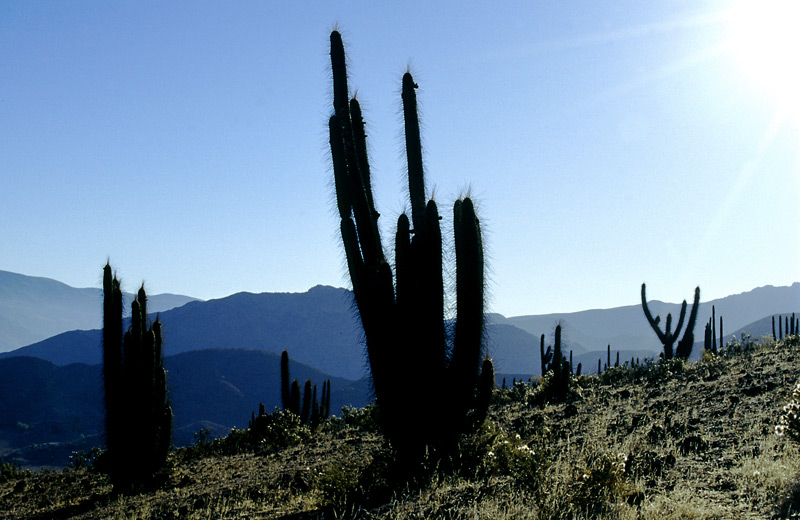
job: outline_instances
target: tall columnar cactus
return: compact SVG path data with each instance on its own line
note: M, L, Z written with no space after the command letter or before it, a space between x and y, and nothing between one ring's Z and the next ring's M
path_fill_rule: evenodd
M363 118L358 100L349 99L344 49L340 34L335 31L331 35L331 59L333 74L333 114L329 120L330 142L341 233L357 307L364 330L374 390L384 431L398 449L418 452L426 445L447 444L484 414L486 402L476 402L476 391L484 353L484 261L480 227L470 198L458 199L453 208L456 275L456 320L452 330L446 325L440 218L437 205L433 200L426 202L415 85L410 72L403 75L402 86L411 217L404 214L398 218L395 240L395 274L385 258L372 193Z
M122 297L119 282L108 264L104 268L103 284L104 292L103 366L106 414L106 435L110 475L115 487L125 488L146 482L164 465L171 440L172 412L167 396L166 372L163 366L161 324L158 318L147 328L146 298L143 286L132 304L131 327L122 335Z
M645 284L643 283L641 289L641 295L642 305L646 318L651 326L658 336L664 347L663 357L667 360L674 356L679 358L688 359L691 353L694 341L694 336L693 332L699 307L700 287L696 288L690 317L683 337L678 344L677 351L673 351L674 344L680 334L684 322L687 306L686 300L683 301L677 325L673 332L672 327L672 315L668 313L664 332L659 328L660 316L653 317L647 305Z
M289 366L289 357L288 352L284 350L281 356L281 393L282 407L284 411L289 411L291 406L291 388Z
M551 363L553 356L551 346L548 345L546 352L544 346L545 340L545 336L543 333L540 338L540 352L541 374L545 375L550 368Z
M304 386L302 404L300 415L300 419L302 424L307 424L310 419L311 410L312 406L312 384L310 380L307 380Z

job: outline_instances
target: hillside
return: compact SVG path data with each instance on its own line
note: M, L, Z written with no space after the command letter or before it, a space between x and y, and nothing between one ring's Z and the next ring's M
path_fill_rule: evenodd
M391 461L365 410L347 414L346 420L330 421L314 433L279 422L293 436L266 437L252 444L247 431L174 453L171 472L154 488L123 496L112 494L106 476L86 468L37 475L10 472L7 482L0 484L0 507L8 518L144 518L243 518L298 519L327 518L534 519L577 518L654 519L755 519L796 517L800 512L800 451L797 444L775 434L775 424L800 374L800 341L738 346L727 355L690 363L677 362L641 370L620 369L579 379L574 401L543 406L531 403L537 389L526 386L496 392L487 423L478 433L465 437L455 464L431 466L417 482L403 486L392 478ZM281 445L279 439L295 439Z
M103 393L101 369L99 365L72 364L62 367L33 357L13 357L0 360L0 434L0 458L31 466L66 466L72 450L88 450L96 446L103 446ZM280 405L280 356L259 351L230 349L195 351L168 357L164 361L168 374L169 395L174 415L173 443L178 446L187 446L201 428L209 428L215 436L227 433L233 428L245 428L252 413L262 402L269 411ZM353 381L329 376L315 369L293 361L291 365L291 376L303 382L309 379L320 386L324 380L331 379L332 393L331 398L332 410L337 411L343 406L363 406L368 402L369 390L367 381Z

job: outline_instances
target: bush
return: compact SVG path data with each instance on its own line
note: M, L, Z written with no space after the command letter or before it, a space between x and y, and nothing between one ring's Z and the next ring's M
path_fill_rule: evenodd
M105 470L105 468L101 468L102 463L105 459L105 452L98 447L94 447L88 452L82 450L78 451L73 451L69 458L69 467L76 470L82 469L97 470Z
M623 497L630 494L629 487L625 480L626 474L627 454L619 453L614 457L607 454L603 454L595 459L590 461L587 468L582 471L574 483L573 496L573 505L580 511L590 517L594 517L610 513L612 505L616 503Z
M788 404L783 407L783 414L780 416L778 425L776 427L776 434L779 436L786 436L796 442L800 442L800 380L795 385L793 390L791 399Z
M20 465L7 462L0 461L0 484L12 480L16 480L27 477L31 474L31 471L22 469Z
M342 421L348 426L366 432L380 432L378 417L379 413L378 407L374 404L370 404L362 408L355 408L347 406L342 408Z

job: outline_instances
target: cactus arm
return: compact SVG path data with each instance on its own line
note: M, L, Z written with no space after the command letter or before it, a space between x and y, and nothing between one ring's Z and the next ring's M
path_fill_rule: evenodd
M424 227L425 221L424 215L426 205L425 201L424 178L422 162L421 142L415 90L417 87L410 73L406 72L402 79L402 95L406 142L406 150L413 225L415 230L420 230Z
M698 313L700 306L700 290L699 285L695 290L694 298L689 318L683 338L679 342L676 353L677 357L684 359L689 359L694 343L694 330ZM706 330L706 342L709 338L709 329L707 325Z
M641 297L642 305L644 312L646 318L651 327L656 333L660 341L663 343L667 341L665 334L660 330L659 326L659 322L660 318L653 318L646 301L646 292L645 283L643 283L641 287Z
M483 312L484 298L483 257L480 227L471 199L467 198L454 203L454 229L456 256L456 273L457 315L452 364L460 374L465 390L474 386L481 360L484 334L484 316Z
M678 337L683 326L685 318L687 306L686 300L683 300L680 313L678 322L673 333L673 339Z

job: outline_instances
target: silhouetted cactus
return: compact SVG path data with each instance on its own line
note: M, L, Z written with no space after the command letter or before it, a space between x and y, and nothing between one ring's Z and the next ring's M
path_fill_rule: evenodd
M310 380L307 380L304 386L302 402L302 406L300 414L300 419L302 424L308 424L310 417L311 410L312 404L311 397L312 399L312 384Z
M710 317L709 320L705 325L704 340L704 348L706 352L713 354L717 354L716 344L712 340L712 321Z
M672 331L672 315L668 313L664 332L659 328L660 316L653 318L646 301L646 290L644 282L641 288L641 294L642 306L646 317L651 327L657 334L664 347L663 358L667 360L671 359L674 355L679 358L688 359L690 355L694 341L694 337L693 332L699 307L700 287L696 287L694 300L689 320L683 337L680 341L678 345L677 351L673 352L673 346L679 335L682 328L686 313L687 303L685 299L682 303L679 319L674 331Z
M281 391L282 407L284 411L288 411L291 406L291 390L288 352L284 350L281 356Z
M289 407L288 411L299 417L301 409L301 392L299 382L294 378L290 387L290 396Z
M775 318L774 314L772 317L772 332L773 340L777 341L778 339L778 337L776 333Z
M138 292L137 298L132 302L131 327L122 335L122 297L119 282L107 263L103 275L104 300L103 367L106 415L106 439L111 480L115 487L124 489L147 482L164 465L170 444L172 427L172 412L167 396L166 374L163 365L161 323L157 318L148 329L146 309L147 298L143 286Z
M548 397L557 400L563 399L568 394L572 375L570 363L562 353L562 329L561 325L557 325L555 329L555 334L553 351L552 372L552 381Z
M385 259L378 226L379 215L373 202L363 118L358 100L349 100L344 49L340 34L335 31L331 35L331 60L333 75L333 114L329 120L330 143L342 237L357 307L365 334L373 384L383 430L398 450L420 454L425 445L447 444L485 415L484 402L476 401L476 390L484 352L484 261L480 227L470 198L459 199L453 207L456 274L456 319L452 334L445 324L442 260L442 238L437 205L432 199L426 203L415 84L409 72L402 77L402 93L411 213L411 218L404 214L398 218L395 242L395 274Z
M281 394L283 410L292 413L300 418L301 424L307 424L314 427L329 416L330 406L330 380L323 382L321 402L317 402L317 385L307 380L301 393L299 382L295 379L289 385L290 373L289 366L290 362L288 352L284 350L281 356Z
M548 346L546 352L544 346L545 340L545 336L543 333L540 338L540 350L541 370L541 374L544 375L550 368L550 364L553 358L553 354L550 346Z

